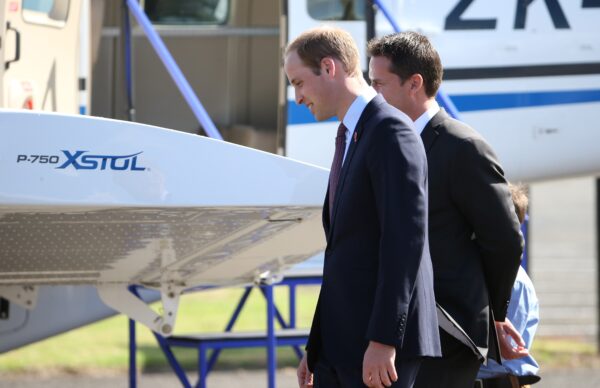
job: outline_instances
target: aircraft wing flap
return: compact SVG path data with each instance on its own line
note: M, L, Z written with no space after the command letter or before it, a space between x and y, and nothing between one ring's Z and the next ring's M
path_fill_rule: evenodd
M0 109L0 233L0 285L135 283L160 288L162 283L196 286L203 284L227 284L251 282L254 275L269 270L274 271L311 256L325 246L320 219L323 195L327 185L328 170L276 155L221 141L141 124L89 117Z

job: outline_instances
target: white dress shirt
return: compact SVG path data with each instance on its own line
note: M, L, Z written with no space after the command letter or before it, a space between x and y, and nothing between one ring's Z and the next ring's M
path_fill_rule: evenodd
M430 108L426 111L414 122L414 126L417 133L419 135L421 134L425 127L434 116L440 111L440 107L438 103L434 100Z
M368 87L359 95L355 99L346 113L342 121L346 128L346 143L343 161L344 161L349 148L350 142L362 113L368 104L378 93L371 87Z

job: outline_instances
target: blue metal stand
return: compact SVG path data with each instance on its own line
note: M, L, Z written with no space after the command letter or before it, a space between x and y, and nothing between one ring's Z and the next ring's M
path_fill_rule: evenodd
M266 296L267 304L267 355L268 377L268 388L275 388L276 384L275 382L276 364L276 341L274 323L275 307L273 297L273 285L267 285L260 288Z
M135 321L129 319L129 339L130 337L129 346L129 388L135 388L137 385L137 377L136 354L136 330Z
M185 372L173 353L169 344L168 343L166 338L153 332L155 338L164 354L169 364L179 379L182 384L183 388L191 388L191 384L190 384Z
M175 336L167 338L154 334L157 341L171 367L184 387L191 388L192 386L185 372L177 360L171 349L173 347L190 347L198 350L198 380L195 386L201 388L206 388L206 378L216 363L222 349L248 347L265 347L267 355L268 388L276 388L276 346L292 346L299 359L304 355L300 346L306 343L308 332L299 332L293 331L296 327L296 290L298 285L314 285L321 284L321 276L301 276L286 278L280 283L276 285L264 285L257 287L246 287L235 308L226 326L222 337L211 335L201 335L186 337ZM232 333L235 324L251 293L254 288L259 288L266 300L266 310L267 328L266 333ZM274 301L274 286L289 286L289 295L290 313L288 323L282 316ZM129 328L130 340L130 388L136 388L136 369L135 356L136 352L135 323L130 320ZM284 329L292 330L279 336L275 329L275 321ZM132 286L129 290L139 297L136 286ZM212 349L212 354L207 358L207 352Z
M137 360L136 331L136 322L131 319L128 320L129 338L129 388L137 388ZM129 291L139 298L136 286L129 286Z
M246 288L227 325L224 331L227 332L231 332L235 323L237 320L252 290L252 287L246 287ZM211 355L210 359L207 365L207 371L211 371L220 354L221 350L216 348Z

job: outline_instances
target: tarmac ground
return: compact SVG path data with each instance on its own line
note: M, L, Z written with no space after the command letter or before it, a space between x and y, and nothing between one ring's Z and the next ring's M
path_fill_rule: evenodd
M66 376L42 378L35 378L24 376L18 377L14 376L0 379L0 388L36 388L42 386L46 388L125 388L129 386L127 374L117 376L103 377L77 376ZM585 387L594 388L600 387L600 371L596 369L567 369L546 372L542 374L542 380L534 387L545 388ZM232 371L217 371L210 373L207 383L208 388L234 388L238 387L251 388L267 388L267 377L265 371L259 370L236 370ZM159 388L178 387L182 386L174 374L170 373L139 374L137 386L141 388ZM297 388L295 371L292 367L278 370L276 383L278 388ZM195 383L195 376L191 376L192 384Z

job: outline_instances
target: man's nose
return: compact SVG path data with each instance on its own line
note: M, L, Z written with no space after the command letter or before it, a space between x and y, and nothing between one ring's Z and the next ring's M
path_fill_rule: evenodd
M303 102L303 98L302 94L297 91L295 91L295 100L298 105L301 105Z

